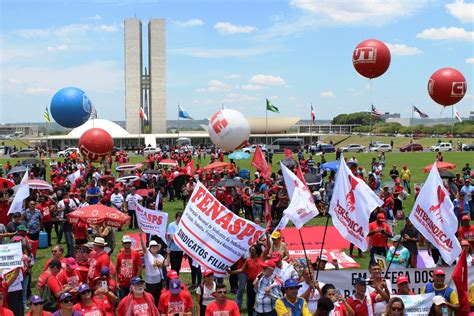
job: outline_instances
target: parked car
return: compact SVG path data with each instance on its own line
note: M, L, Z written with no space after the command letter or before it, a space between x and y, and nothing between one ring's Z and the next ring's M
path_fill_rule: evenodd
M360 153L364 151L365 150L365 146L357 144L348 144L350 145L341 148L342 152L358 152Z
M62 151L59 151L57 154L58 157L68 157L71 153L75 152L79 153L79 149L74 147L70 147L72 148L68 148Z
M423 151L423 146L421 144L411 143L412 144L407 144L401 147L400 148L400 152L410 152Z
M248 153L254 153L256 149L257 144L253 144L253 145L246 147L242 148L242 151ZM262 152L266 152L267 150L265 145L263 144L258 144L260 147L262 151Z
M449 143L440 143L430 147L430 150L436 152L441 151L439 152L446 151L452 151L452 145Z
M11 158L28 157L34 157L38 156L38 151L32 148L25 148L18 151L11 153L10 156Z
M389 144L377 144L369 149L369 151L374 152L391 152L392 150L392 146Z
M321 143L316 145L311 146L311 151L317 153L321 152L324 153L330 153L335 152L335 147L329 144L325 144Z
M473 143L466 145L463 147L463 151L474 151L474 143Z
M147 156L150 154L155 154L161 152L161 149L160 148L150 147L145 147L143 150L143 151L142 155ZM138 150L137 153L138 155Z

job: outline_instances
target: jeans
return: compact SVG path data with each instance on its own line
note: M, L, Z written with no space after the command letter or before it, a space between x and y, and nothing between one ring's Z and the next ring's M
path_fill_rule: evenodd
M247 282L247 274L242 272L237 275L238 279L238 289L236 297L236 301L240 311L242 310L243 296L243 294L245 290Z
M138 228L138 224L136 215L136 211L134 210L128 210L128 215L130 216L130 220L129 229L133 229L132 228L136 229Z
M254 315L254 308L256 296L256 293L253 286L253 280L248 280L247 278L247 290L246 288L247 296L247 315L252 316Z
M197 267L193 266L193 259L190 257L188 257L188 261L191 269L191 273L192 285L197 286L198 286L201 284L202 280L202 272L200 268L201 267Z
M409 193L407 194L411 194L410 183L410 181L408 180L404 180L402 181L404 189Z
M53 226L53 222L51 221L47 222L46 222L43 224L44 230L47 234L48 247L52 246L51 245L51 235Z
M158 307L159 302L161 294L162 288L162 283L160 282L158 283L146 283L146 291L151 294L154 298L155 302L155 306Z
M62 221L59 225L59 231L60 232L56 231L57 239L57 244L60 244L61 243L64 230L64 224Z
M67 253L66 257L74 257L74 237L72 229L66 228L65 227L64 234L65 236L67 249Z
M24 306L27 306L28 288L29 290L29 281L31 277L31 273L30 275L29 273L24 275L22 283L22 302Z
M262 219L263 205L259 204L254 204L253 207L253 215L254 219L258 218Z
M171 251L170 254L170 263L171 269L176 271L178 274L179 275L181 267L183 255L183 251Z

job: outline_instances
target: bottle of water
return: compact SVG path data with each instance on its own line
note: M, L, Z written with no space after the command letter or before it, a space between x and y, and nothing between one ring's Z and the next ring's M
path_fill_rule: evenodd
M442 309L442 314L443 316L447 316L449 315L449 311L447 306L443 306Z

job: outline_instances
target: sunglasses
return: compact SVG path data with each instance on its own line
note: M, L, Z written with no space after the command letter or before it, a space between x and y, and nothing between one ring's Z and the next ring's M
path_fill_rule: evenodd
M394 311L399 311L399 312L403 311L403 308L399 307L391 307L391 310Z
M225 294L223 295L227 294L227 291L217 291L218 294Z
M43 302L40 302L36 303L32 303L33 306L42 306L43 304Z
M80 293L81 295L91 293L91 290L86 290Z
M55 250L52 250L51 253L57 253L59 251Z
M72 303L73 303L73 299L72 298L68 298L64 300L63 303L67 304Z

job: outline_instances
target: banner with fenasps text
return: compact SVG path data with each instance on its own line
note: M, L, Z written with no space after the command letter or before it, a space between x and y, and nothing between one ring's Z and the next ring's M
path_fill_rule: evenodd
M265 232L261 227L233 213L218 201L206 188L201 182L197 182L174 235L174 240L186 254L196 261L202 266L213 271L218 275L224 275L226 270L242 256Z

